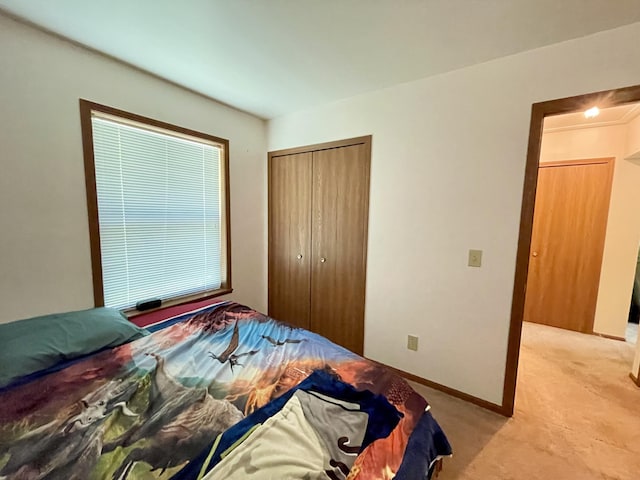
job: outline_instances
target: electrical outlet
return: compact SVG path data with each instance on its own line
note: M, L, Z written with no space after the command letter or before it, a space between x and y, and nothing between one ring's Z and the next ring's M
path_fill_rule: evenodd
M482 261L482 250L469 250L468 262L468 266L473 267L481 267Z
M418 336L410 335L408 335L407 348L410 350L417 351L418 349Z

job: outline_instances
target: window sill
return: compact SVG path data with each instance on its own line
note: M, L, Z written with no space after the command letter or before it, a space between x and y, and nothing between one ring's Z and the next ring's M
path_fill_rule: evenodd
M145 315L154 312L161 311L168 308L200 301L221 296L227 295L233 292L233 288L223 288L204 292L170 299L163 301L161 306L156 308L142 311L139 311L134 308L130 308L122 310L122 314L131 319L141 315Z

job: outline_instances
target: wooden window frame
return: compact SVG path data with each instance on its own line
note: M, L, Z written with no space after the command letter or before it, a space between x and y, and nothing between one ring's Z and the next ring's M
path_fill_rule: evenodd
M136 123L156 129L166 130L182 135L198 138L221 145L223 150L221 172L224 177L222 184L222 197L225 220L222 225L223 256L225 254L225 278L220 288L213 290L204 290L196 293L163 299L161 307L155 310L229 294L233 291L231 280L230 194L229 181L229 141L225 139L128 112L83 99L79 99L84 163L91 255L94 301L96 307L104 307L104 300L101 245L100 238L98 203L96 183L92 121L92 113L97 112ZM134 316L141 313L133 307L122 310L129 316ZM146 309L144 313L151 311Z

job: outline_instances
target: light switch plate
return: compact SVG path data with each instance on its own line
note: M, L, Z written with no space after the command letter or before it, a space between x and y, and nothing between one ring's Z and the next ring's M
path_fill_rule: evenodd
M417 351L418 349L418 336L410 335L408 335L407 348L410 350Z
M468 266L475 267L481 267L482 263L482 250L469 250L468 262Z

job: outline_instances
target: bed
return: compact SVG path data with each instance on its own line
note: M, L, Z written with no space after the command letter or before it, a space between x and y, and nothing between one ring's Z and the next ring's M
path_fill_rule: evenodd
M0 478L129 479L261 478L412 479L429 478L440 465L440 459L451 454L449 442L430 412L428 403L407 382L382 366L361 357L312 332L286 325L238 303L223 302L178 315L148 327L150 334L136 335L133 340L64 359L44 370L13 379L0 390Z

